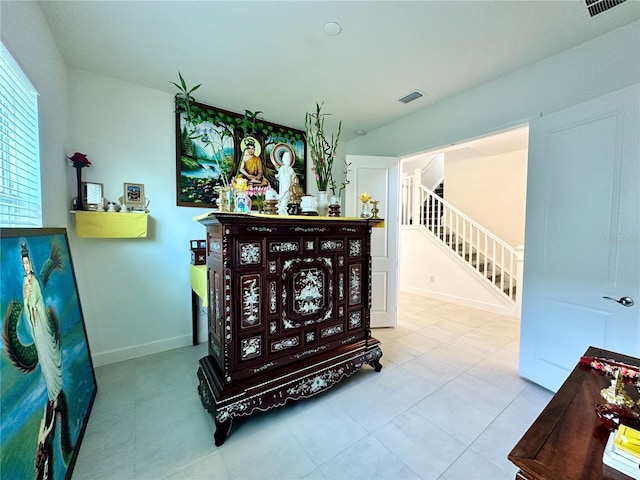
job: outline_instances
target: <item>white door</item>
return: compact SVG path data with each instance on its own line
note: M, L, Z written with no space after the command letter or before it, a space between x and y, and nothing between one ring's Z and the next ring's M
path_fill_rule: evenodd
M345 190L345 216L359 216L361 207L360 194L366 192L371 194L373 200L379 200L379 216L385 220L383 228L373 228L371 251L372 261L371 298L371 327L395 327L397 323L398 287L399 187L399 159L390 157L347 155L347 163L351 163L350 181Z
M640 356L640 142L640 85L636 85L535 120L530 123L523 299L521 327L520 374L553 391L557 390L590 345L633 356ZM626 306L604 297L633 299L634 305Z

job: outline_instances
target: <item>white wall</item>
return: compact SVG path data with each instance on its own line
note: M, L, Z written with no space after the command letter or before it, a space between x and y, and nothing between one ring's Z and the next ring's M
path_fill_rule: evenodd
M445 199L465 214L513 247L524 244L527 164L527 149L498 155L460 158L450 158L446 153L444 162L445 178Z
M189 274L190 253L189 239L205 238L203 226L191 218L208 210L176 206L176 174L174 109L172 95L75 69L69 69L69 94L70 130L68 150L85 152L92 161L92 167L83 170L83 180L103 183L105 196L116 201L122 195L124 182L143 183L150 202L149 230L147 239L94 239L76 238L72 230L74 256L82 260L76 264L76 272L82 291L83 308L94 359L100 364L187 345L191 342L191 312ZM68 190L74 192L73 181Z
M401 228L400 233L401 254L399 264L399 273L400 289L404 291L503 315L514 317L519 317L519 313L514 305L476 272L464 266L460 258L450 249L437 240L422 227Z
M70 170L65 159L65 146L68 131L67 120L67 73L65 64L58 50L37 2L11 2L1 1L0 6L0 29L2 41L14 57L38 92L38 112L39 116L43 214L43 227L67 227L69 198L65 187Z

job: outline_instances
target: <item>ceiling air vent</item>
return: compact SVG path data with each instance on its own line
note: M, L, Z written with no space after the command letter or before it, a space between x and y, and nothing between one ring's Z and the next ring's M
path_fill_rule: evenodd
M423 96L423 95L420 91L416 90L409 94L399 99L399 101L405 104L407 104Z
M626 1L627 0L585 0L586 5L588 9L590 16L592 17L603 12L612 8Z

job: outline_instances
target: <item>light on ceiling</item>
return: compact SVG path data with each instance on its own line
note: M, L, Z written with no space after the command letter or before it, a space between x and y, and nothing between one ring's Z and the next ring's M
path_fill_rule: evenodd
M340 25L336 22L328 22L324 25L323 29L324 33L329 36L336 36L340 34L342 29Z
M357 129L359 130L354 131L355 134L359 136L361 136L366 135L366 131L361 129Z

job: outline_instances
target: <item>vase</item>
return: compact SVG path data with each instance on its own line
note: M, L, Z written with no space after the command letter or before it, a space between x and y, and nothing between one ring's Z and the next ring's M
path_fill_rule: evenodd
M234 211L240 213L249 213L251 210L251 201L249 195L245 192L236 192L235 199L235 206Z
M318 194L317 208L319 217L320 216L327 216L328 212L328 208L329 204L328 195L326 191L319 191Z
M76 170L77 192L76 203L75 210L84 210L83 194L82 187L82 177L81 173L82 167L74 167Z
M367 202L362 202L362 207L360 215L361 218L369 218L372 216L369 205L369 204L368 200Z
M307 215L318 215L317 201L312 195L306 195L301 198L300 206L302 214Z

